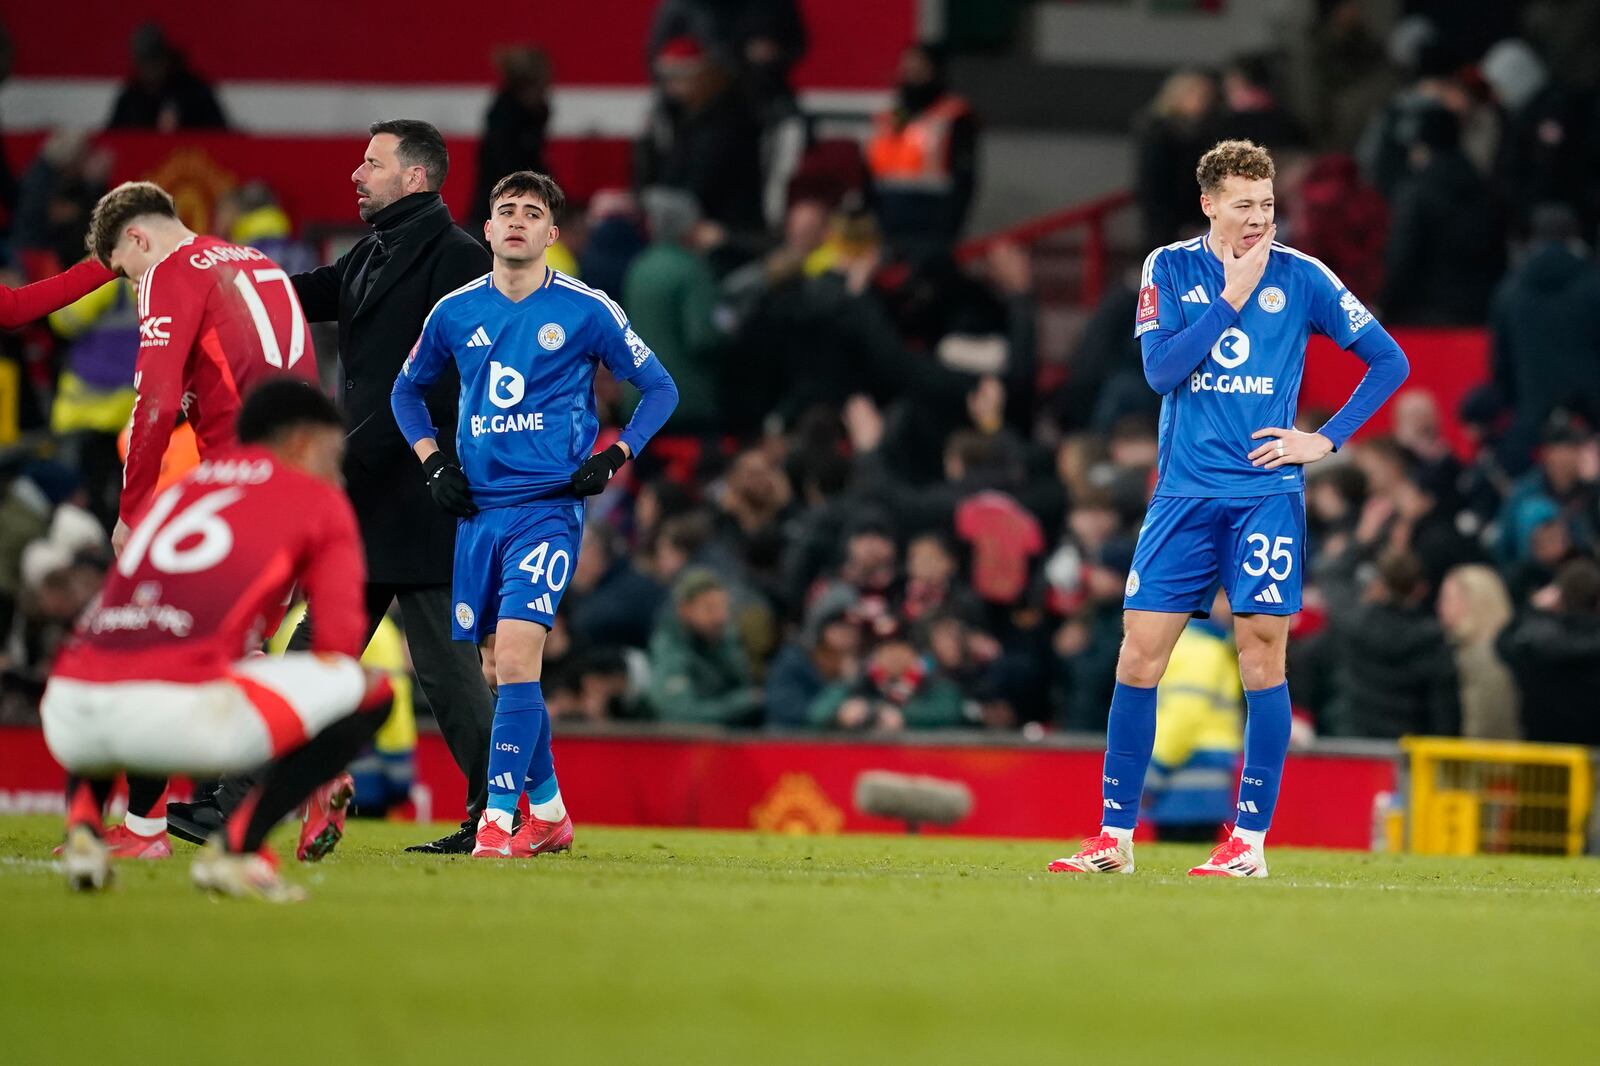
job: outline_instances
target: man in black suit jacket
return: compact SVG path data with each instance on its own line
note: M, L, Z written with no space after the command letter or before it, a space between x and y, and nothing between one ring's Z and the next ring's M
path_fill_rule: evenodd
M461 830L407 851L470 853L476 819L486 799L488 750L494 704L473 645L451 640L451 584L456 522L434 503L414 457L389 409L391 387L438 299L490 270L490 256L483 246L455 225L438 191L448 171L448 155L439 131L426 121L397 120L374 123L364 160L353 174L359 214L373 229L333 263L291 278L309 321L338 321L339 368L334 389L349 428L344 466L345 486L357 515L366 551L369 636L393 603L398 602L418 681L452 754L468 781L468 819ZM431 389L426 400L436 426L456 425L458 381L452 368ZM229 777L218 790L217 801L224 812L238 802L250 781ZM208 827L183 804L169 810L169 823L183 836L188 822ZM289 647L309 647L309 630L302 624ZM455 462L453 433L439 439L450 460Z

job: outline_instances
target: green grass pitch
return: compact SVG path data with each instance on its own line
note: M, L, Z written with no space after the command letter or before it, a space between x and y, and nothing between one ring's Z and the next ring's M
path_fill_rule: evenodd
M338 853L320 867L292 869L313 899L292 908L203 898L187 884L187 844L171 862L121 865L117 889L102 897L69 896L46 855L59 830L53 818L0 818L0 1061L10 1064L221 1063L301 1064L498 1063L1063 1063L1076 1061L1314 1063L1592 1063L1600 1042L1600 863L1594 860L1444 859L1271 849L1272 879L1248 882L1183 877L1204 848L1140 846L1137 875L1073 878L1043 872L1062 845L906 837L794 838L737 833L580 828L574 853L512 863L402 856L399 846L429 837L427 827L355 823Z

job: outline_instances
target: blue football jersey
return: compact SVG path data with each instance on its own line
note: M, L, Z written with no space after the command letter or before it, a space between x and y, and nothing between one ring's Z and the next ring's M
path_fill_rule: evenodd
M1156 495L1199 497L1243 497L1304 491L1303 467L1295 464L1272 470L1253 467L1247 455L1262 442L1250 436L1261 428L1294 426L1308 335L1315 329L1346 349L1374 326L1374 317L1321 261L1284 245L1274 243L1263 278L1234 323L1215 339L1206 358L1162 402L1159 429L1159 474ZM1224 269L1205 236L1155 249L1144 262L1134 335L1142 338L1159 330L1177 332L1198 320L1223 294Z
M552 499L571 500L570 476L591 453L599 427L592 384L599 361L622 381L648 375L660 363L631 328L622 309L602 292L548 267L544 284L518 303L496 290L490 273L441 298L425 320L422 332L401 373L424 391L453 360L460 376L459 418L456 439L458 457L479 507L501 507Z

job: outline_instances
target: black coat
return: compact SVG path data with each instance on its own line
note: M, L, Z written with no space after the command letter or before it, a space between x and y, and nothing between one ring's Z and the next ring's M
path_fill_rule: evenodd
M1426 612L1377 603L1359 605L1334 627L1336 694L1328 710L1325 733L1376 738L1396 738L1409 734L1454 736L1460 733L1459 687L1453 657L1441 626Z
M1386 284L1381 302L1386 321L1403 324L1456 325L1483 323L1494 286L1504 268L1504 245L1499 213L1487 182L1461 152L1440 153L1427 166L1401 182L1392 204L1392 224L1386 258Z
M490 269L490 256L481 244L455 226L438 193L416 193L388 207L371 220L375 233L361 239L334 263L293 277L296 292L310 321L338 321L340 364L335 388L349 428L344 468L346 487L362 530L370 583L438 585L451 581L456 521L433 504L416 458L396 425L389 402L393 383L419 334L425 317L440 298ZM442 450L453 459L459 384L453 367L442 375L426 396Z
M1510 668L1521 692L1526 740L1537 742L1600 745L1600 619L1592 615L1556 614L1533 611L1502 631L1497 642L1497 651Z

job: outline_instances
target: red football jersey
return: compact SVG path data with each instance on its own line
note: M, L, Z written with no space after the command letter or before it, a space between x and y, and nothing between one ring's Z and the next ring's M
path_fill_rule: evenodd
M278 462L260 447L235 447L201 462L188 476L159 495L136 524L97 601L90 605L54 669L56 675L91 681L156 680L191 682L216 679L278 627L296 585L303 590L314 614L313 650L360 656L366 632L364 560L352 507L340 489Z
M201 457L235 442L235 424L242 397L261 379L285 372L317 383L315 353L305 316L287 273L260 251L203 235L185 242L143 274L139 282L140 347L135 370L135 386L138 396L131 423L119 517L130 523L154 493L163 455L181 410L194 426Z

